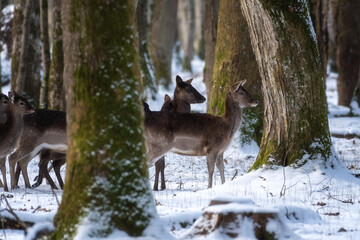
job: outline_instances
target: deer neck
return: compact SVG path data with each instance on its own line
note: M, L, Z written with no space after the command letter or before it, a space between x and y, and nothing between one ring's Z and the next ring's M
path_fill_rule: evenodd
M242 111L238 104L232 100L232 99L227 93L225 101L225 109L224 118L225 120L229 125L231 129L230 136L232 137L236 131L240 128L242 117Z
M189 103L178 98L176 94L174 96L174 101L173 99L174 103L175 111L178 112L187 113L191 111L191 108L190 103Z
M8 136L11 142L11 145L14 146L23 129L23 116L14 112L15 111L10 111L10 118L8 122L9 123Z

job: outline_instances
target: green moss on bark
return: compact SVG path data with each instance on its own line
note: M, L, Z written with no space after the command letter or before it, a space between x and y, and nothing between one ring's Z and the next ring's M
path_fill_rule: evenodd
M124 231L133 236L140 236L156 212L147 178L147 168L143 132L143 118L139 95L142 90L139 83L138 43L136 37L134 3L130 0L125 3L121 3L115 0L104 3L100 1L89 1L85 4L74 0L66 4L71 4L70 25L71 32L80 33L76 43L79 48L79 52L73 54L75 67L73 73L74 79L69 81L73 94L73 99L68 99L70 108L69 140L68 161L66 181L62 203L55 218L56 231L53 239L74 238L78 226L84 224L92 224L94 228L92 235L102 237L111 233L114 228Z

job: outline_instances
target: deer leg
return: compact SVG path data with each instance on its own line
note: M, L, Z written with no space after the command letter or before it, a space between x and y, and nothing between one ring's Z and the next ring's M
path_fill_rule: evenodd
M155 164L155 179L153 189L154 191L158 191L158 184L160 169L160 161L162 160L158 160Z
M216 160L216 165L220 173L222 184L224 184L225 180L224 171L224 167L223 154L219 154L219 155Z
M172 144L168 144L166 145L161 145L163 146L155 145L151 145L148 149L147 155L148 165L150 166L153 164L161 157L166 153L170 151L172 147Z
M6 167L5 163L6 161L6 157L2 157L1 159L0 157L0 168L2 173L3 179L3 184L0 179L0 182L2 186L0 186L4 188L4 191L8 192L7 182L6 175Z
M208 188L211 188L212 186L213 175L215 166L215 162L217 157L215 153L211 153L207 155L207 164L209 177L208 182Z
M161 175L161 190L162 190L166 189L165 180L164 169L165 171L165 158L164 155L160 161L161 161L160 171Z
M158 191L158 186L159 174L161 174L161 190L162 190L166 189L164 177L165 159L163 155L155 164L155 180L153 189L154 191Z
M26 189L27 188L31 188L27 170L28 164L30 162L31 158L31 156L27 156L27 157L18 162L18 163L20 166L23 176L25 184Z
M13 153L9 156L10 175L11 177L11 189L13 189L17 188L16 184L17 186L15 175L15 166L17 162L22 162L20 165L26 185L26 181L28 183L27 187L31 188L30 187L30 185L27 173L27 169L25 169L25 167L27 168L27 165L30 160L30 154L33 149L33 145L21 142L19 143L18 144L18 149ZM26 164L23 163L27 162L26 163Z
M15 179L15 183L17 189L19 186L18 184L21 170L19 163L16 164Z
M64 154L64 157L59 159L54 160L53 163L54 172L55 172L57 178L61 189L63 189L64 185L60 172L60 170L61 166L65 164L66 162L66 158Z

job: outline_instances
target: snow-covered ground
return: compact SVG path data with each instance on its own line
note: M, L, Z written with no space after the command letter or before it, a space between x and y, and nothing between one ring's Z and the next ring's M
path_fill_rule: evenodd
M248 173L257 155L258 147L254 144L242 147L237 135L225 154L225 170L226 184L221 184L219 172L215 171L214 188L207 189L208 177L205 157L186 157L170 153L166 155L166 190L153 193L161 223L176 239L191 231L191 226L202 214L208 207L210 201L215 198L235 199L235 201L250 203L249 209L270 209L278 214L280 219L292 234L290 238L317 239L360 239L360 180L352 175L360 172L360 139L332 138L334 149L334 154L341 161L334 161L334 168L327 167L320 164L321 160L309 162L299 169L288 168L262 169ZM20 183L21 188L7 193L0 189L0 193L5 195L11 207L20 214L26 214L39 222L46 221L51 221L58 207L58 201L61 201L62 191L58 190L52 191L49 186L44 184L36 189L25 189L22 177ZM360 110L356 103L352 103L352 112L356 117L349 117L350 108L337 106L336 75L331 73L326 81L329 112L330 132L343 135L360 133ZM173 81L177 73L184 79L194 77L193 85L205 96L205 86L202 81L203 62L196 59L193 63L194 74L182 73L174 66ZM174 85L170 91L160 88L157 100L148 100L151 110L159 110L163 102L163 97L165 93L173 95ZM5 230L0 232L0 239L22 239L24 233L20 231ZM30 180L37 176L38 170L37 163L39 159L34 159L29 165ZM206 108L206 103L191 106L194 111L204 112ZM231 239L227 236L217 233L206 239ZM149 181L152 187L154 179L154 166L149 171ZM254 239L248 231L244 231L240 239ZM2 200L0 204L0 208L6 208L6 203ZM286 238L279 231L278 238ZM64 167L61 174L65 175ZM6 177L10 179L9 172ZM6 87L2 92L7 92ZM52 172L52 178L56 179Z

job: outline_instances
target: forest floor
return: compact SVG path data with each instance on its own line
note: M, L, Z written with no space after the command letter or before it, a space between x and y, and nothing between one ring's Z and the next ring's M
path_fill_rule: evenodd
M360 239L360 180L354 176L360 173L360 138L338 138L332 137L334 152L333 167L324 166L321 160L309 162L300 168L295 169L290 167L282 168L262 169L248 173L257 155L259 149L256 144L241 146L238 135L225 153L225 184L221 184L219 172L215 169L213 189L207 189L208 175L205 157L186 157L170 153L166 155L166 190L153 192L159 216L163 226L176 238L184 237L191 230L191 226L203 213L208 207L210 201L215 198L236 199L243 201L251 202L253 206L266 209L271 208L277 212L282 223L286 225L291 239ZM23 220L27 218L37 222L51 222L56 212L62 196L62 190L51 191L50 186L44 183L36 189L25 189L23 179L20 177L20 188L9 192L3 192L0 188L0 194L6 197L9 205L2 199L0 203L0 210L10 206ZM339 136L360 135L360 110L356 103L351 104L353 109L337 106L336 74L330 73L326 81L330 132ZM204 65L203 61L193 61L193 74L182 73L173 65L173 81L178 73L184 80L193 77L193 86L206 96L205 87L202 81L202 70ZM163 102L163 97L165 93L173 95L174 84L169 92L160 88L157 100L149 101L150 109L159 110ZM0 239L20 239L24 238L24 232L19 230L0 230ZM36 158L30 163L28 169L31 180L38 174L38 159ZM206 237L197 237L201 239L232 239L228 236L216 231ZM194 111L204 112L206 108L206 103L191 106ZM255 239L248 231L243 231L240 239ZM149 171L149 181L152 188L154 179L154 166ZM284 239L288 236L279 230L275 230L278 239ZM62 174L65 175L65 168L62 168ZM3 92L7 92L8 88L3 88ZM9 171L6 179L10 179ZM56 179L52 171L51 176Z

